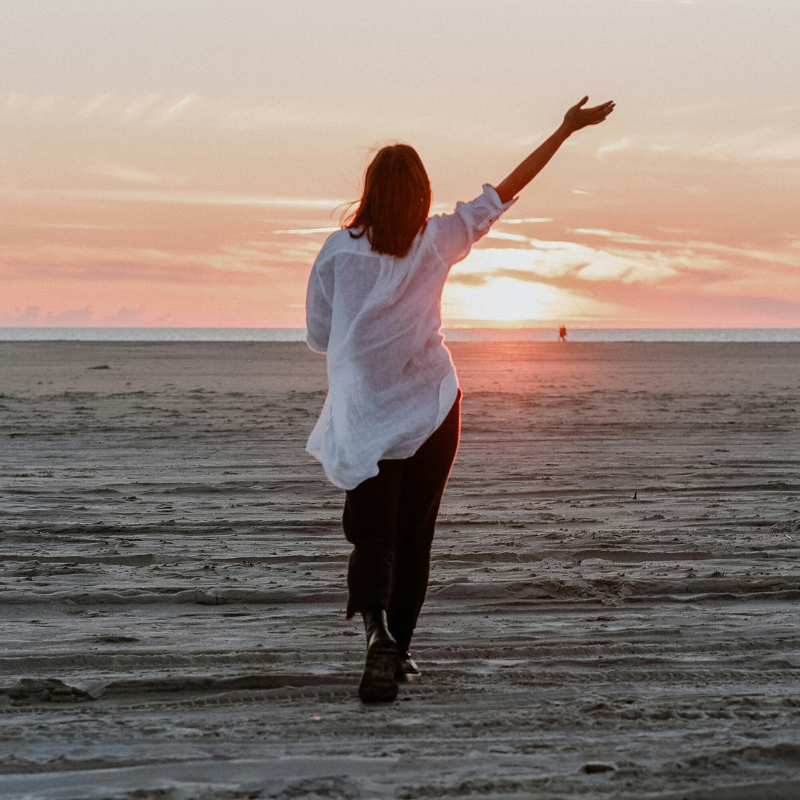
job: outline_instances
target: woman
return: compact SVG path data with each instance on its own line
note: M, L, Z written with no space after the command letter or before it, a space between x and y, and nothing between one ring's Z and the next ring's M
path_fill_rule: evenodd
M464 257L574 131L602 122L614 108L613 101L588 109L586 96L566 113L561 127L495 188L484 184L482 195L468 203L458 203L454 214L428 217L431 200L430 182L418 154L403 143L381 149L367 169L361 202L340 230L328 237L313 266L307 292L307 342L312 351L327 353L329 389L322 413L309 439L307 451L320 460L330 481L346 491L343 519L344 534L353 547L349 560L347 617L362 613L367 637L366 663L358 692L363 702L388 702L397 698L397 681L411 681L420 674L408 650L427 588L431 545L440 502L458 446L461 396L454 366L440 332L441 293L450 268Z

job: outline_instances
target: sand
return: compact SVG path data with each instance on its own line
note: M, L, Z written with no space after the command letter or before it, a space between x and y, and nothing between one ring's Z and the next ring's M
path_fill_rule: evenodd
M338 526L342 497L302 448L326 394L324 360L297 344L0 343L0 798L453 798L795 798L800 796L800 412L800 344L455 343L452 347L465 393L462 445L440 516L429 595L412 649L425 675L390 706L361 707L355 694L364 651L359 621L344 621L344 574L348 549Z

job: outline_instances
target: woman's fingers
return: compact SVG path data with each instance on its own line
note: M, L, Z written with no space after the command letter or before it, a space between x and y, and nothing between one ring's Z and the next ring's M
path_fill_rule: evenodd
M598 106L583 108L588 101L588 96L584 96L581 101L571 108L570 108L565 117L565 122L574 130L591 125L599 124L612 112L615 106L615 101L608 101Z
M569 109L567 113L581 113L587 110L582 107L588 102L588 96L584 96L580 101Z
M609 102L591 108L581 109L582 121L582 126L595 125L604 121L614 108L614 101Z
M573 108L576 109L580 109L584 111L592 111L597 110L601 108L610 107L615 105L615 101L611 100L593 107L583 108L584 105L588 102L589 98L588 96L584 96L582 100L577 103Z
M614 104L613 100L591 109L585 109L592 112L592 118L602 122L614 109Z

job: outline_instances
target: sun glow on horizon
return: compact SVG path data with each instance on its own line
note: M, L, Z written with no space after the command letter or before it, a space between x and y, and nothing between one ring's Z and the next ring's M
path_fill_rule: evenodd
M591 296L590 292L547 283L548 279L563 277L575 269L586 270L591 268L591 259L582 254L576 259L569 254L570 247L558 242L536 242L542 249L476 249L465 260L454 267L443 293L443 321L460 324L529 324L562 319L574 321L594 322L636 316L633 310ZM557 255L555 259L548 257L548 253Z
M457 319L473 319L477 321L513 322L534 319L548 319L553 317L553 312L558 310L560 292L552 287L534 283L523 284L511 278L499 277L479 286L459 286L455 288L448 287L443 307L452 313Z

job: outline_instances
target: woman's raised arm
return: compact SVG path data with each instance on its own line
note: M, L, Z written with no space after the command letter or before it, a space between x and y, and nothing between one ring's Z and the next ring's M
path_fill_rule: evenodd
M583 108L588 101L587 95L577 104L568 110L559 129L533 152L495 188L502 203L506 203L517 195L541 170L570 135L581 128L603 122L615 107L614 100L594 107Z

